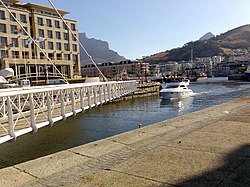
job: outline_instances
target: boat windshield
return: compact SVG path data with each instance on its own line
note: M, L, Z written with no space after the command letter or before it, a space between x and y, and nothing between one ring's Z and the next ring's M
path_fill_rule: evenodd
M180 86L178 85L168 85L167 88L178 88Z

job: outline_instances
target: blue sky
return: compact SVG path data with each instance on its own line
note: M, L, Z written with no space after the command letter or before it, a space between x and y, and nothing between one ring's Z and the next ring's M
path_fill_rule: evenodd
M68 10L72 13L65 17L77 20L79 32L85 32L89 38L94 38L103 40L108 42L111 49L115 50L121 55L129 59L136 59L159 52L182 46L189 41L194 41L198 39L203 35L208 32L218 35L236 27L250 23L250 0L51 0L58 9ZM31 2L45 5L49 5L48 0L21 0L21 2Z

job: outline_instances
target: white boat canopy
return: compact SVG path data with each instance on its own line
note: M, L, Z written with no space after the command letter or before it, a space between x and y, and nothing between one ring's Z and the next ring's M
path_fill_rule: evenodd
M7 84L9 82L2 76L0 76L0 84Z
M0 76L4 77L5 78L9 78L14 76L14 70L11 68L6 68L1 70L0 71Z

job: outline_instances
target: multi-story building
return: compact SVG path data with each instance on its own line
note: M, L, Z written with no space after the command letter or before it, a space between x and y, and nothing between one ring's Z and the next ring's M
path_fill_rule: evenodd
M137 61L133 61L127 60L129 61L113 62L105 63L101 63L97 64L97 65L100 70L106 77L110 78L115 77L123 72L125 72L130 75L137 76L144 76L148 74L149 72L149 63L145 63ZM88 64L82 67L82 75L88 77L92 77L99 76L99 73L96 67L92 64Z
M61 74L65 75L70 78L74 77L74 75L81 75L80 60L79 46L77 42L69 31L67 27L59 17L54 9L50 7L31 3L22 4L19 0L4 0L4 2L8 7L12 13L27 31L40 47L51 59L54 65L51 64L45 56L34 43L32 43L28 35L24 32L16 21L0 3L0 50L1 68L6 68L10 67L14 70L16 75L20 77L23 73L27 76L40 77L46 73L57 74L59 69ZM70 26L76 36L78 36L77 23L75 20L65 19L66 23ZM59 10L60 14L64 16L70 12Z

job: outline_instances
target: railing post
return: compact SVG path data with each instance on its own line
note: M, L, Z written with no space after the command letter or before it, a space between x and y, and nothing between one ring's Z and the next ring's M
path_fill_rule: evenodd
M17 102L18 104L17 105L19 110L21 111L21 102L20 95L18 95L17 98Z
M37 130L35 119L35 111L34 104L33 93L30 93L29 96L30 110L30 124L33 130L33 133L36 133L38 129Z
M63 94L61 89L60 93L60 97L61 107L61 115L64 121L65 121L67 117L66 118L65 111L65 106Z
M126 91L126 84L128 83L123 83L122 88L122 95L125 95Z
M119 97L118 96L118 95L117 82L116 84L115 82L114 86L115 94L115 98Z
M99 87L99 101L102 105L102 96L103 86L101 84Z
M90 91L90 87L87 87L88 101L88 105L90 110L92 108L91 105L91 100Z
M14 140L16 140L16 135L14 131L14 127L13 114L11 102L11 99L9 95L7 98L8 117L9 129L9 134L12 138L13 137Z
M118 97L121 97L121 83L118 83Z
M107 84L105 84L104 86L103 84L103 89L104 99L103 97L104 102L107 102L107 98L105 97L107 97L106 93L107 89L105 88L107 88Z
M96 107L97 105L97 87L96 86L92 87L94 88L94 103Z
M82 110L83 113L85 111L84 106L84 95L85 97L83 89L80 88L80 107Z
M107 84L108 96L109 102L111 99L111 88L110 84Z
M2 107L1 112L4 118L5 116L6 118L6 97L2 97Z
M77 115L76 114L75 103L74 91L75 90L71 89L71 101L73 116Z
M41 98L42 96L42 102L41 100L42 104L42 107L45 107L45 92L42 92Z
M111 95L113 100L114 98L115 93L113 92L115 92L114 88L114 84L109 85L111 86Z
M51 98L49 92L47 92L47 103L48 117L49 125L52 126L53 126L54 122L52 118L52 105L51 107L52 103Z

